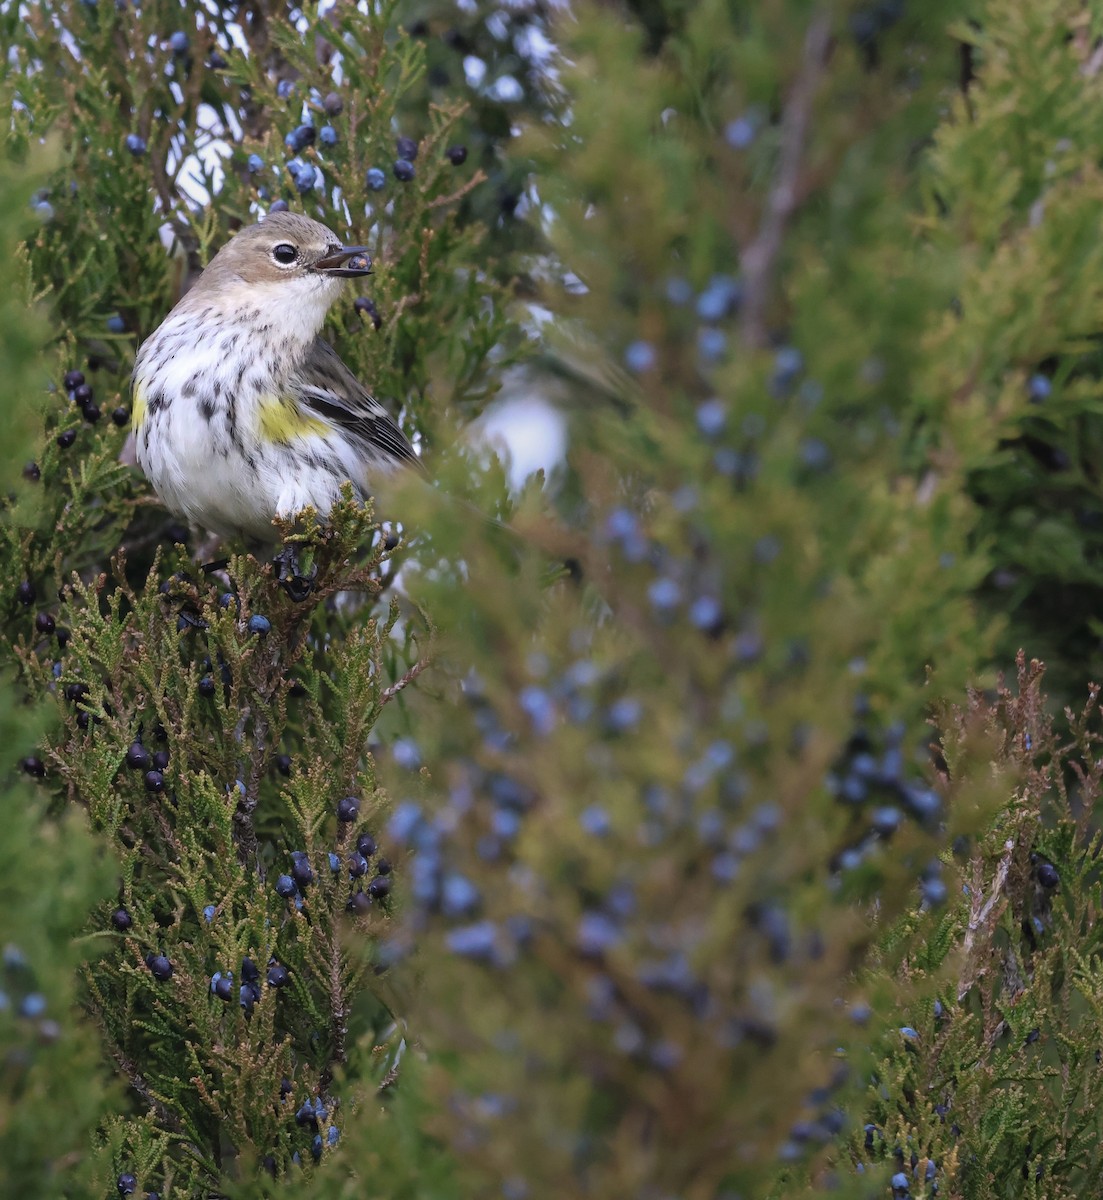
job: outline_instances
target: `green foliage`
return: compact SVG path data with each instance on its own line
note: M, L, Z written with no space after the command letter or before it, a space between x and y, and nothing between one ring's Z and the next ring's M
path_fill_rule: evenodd
M1062 0L852 4L582 6L550 26L542 7L407 5L192 10L158 0L136 8L48 1L2 21L12 110L0 235L24 243L25 291L4 298L12 426L0 559L8 744L38 744L3 853L7 920L28 965L0 965L0 1036L14 1083L0 1110L11 1190L102 1197L124 1172L163 1197L309 1195L693 1198L847 1195L1079 1197L1097 1176L1095 890L1098 696L1064 725L1048 717L1038 668L1020 665L1017 690L974 691L1023 643L1052 655L1057 694L1080 691L1095 630L1099 140L1097 15ZM266 563L232 545L226 567L200 568L216 548L166 517L127 462L127 382L134 351L227 236L281 200L372 249L371 297L337 306L334 343L421 448L433 483L399 481L375 502L401 536L354 502L279 531L319 568L314 591L296 604ZM469 429L499 391L557 405L571 432L567 461L515 491ZM412 180L394 175L397 136L418 142ZM46 1014L18 1015L30 989L46 996Z

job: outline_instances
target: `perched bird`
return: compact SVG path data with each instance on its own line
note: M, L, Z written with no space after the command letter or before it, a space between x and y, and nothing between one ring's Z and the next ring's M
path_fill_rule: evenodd
M359 382L319 332L345 278L368 275L372 265L364 246L346 246L324 225L295 213L279 212L239 231L214 257L192 287L138 351L133 377L133 425L138 463L167 509L217 534L271 543L276 540L273 517L290 517L309 506L326 516L348 480L361 498L372 494L373 482L402 465L419 465L414 449L393 419Z

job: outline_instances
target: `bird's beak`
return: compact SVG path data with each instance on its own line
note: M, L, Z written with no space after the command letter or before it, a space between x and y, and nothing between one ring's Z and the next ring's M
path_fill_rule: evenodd
M324 256L315 262L312 269L330 276L343 277L357 277L370 274L372 270L372 261L366 247L358 246L333 248Z

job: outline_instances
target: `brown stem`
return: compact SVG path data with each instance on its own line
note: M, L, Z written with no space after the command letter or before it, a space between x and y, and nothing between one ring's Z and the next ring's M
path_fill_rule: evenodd
M766 312L773 290L773 281L787 223L797 206L800 175L813 106L830 41L830 21L822 14L812 20L805 37L803 58L782 116L779 160L775 177L769 192L757 234L743 252L741 261L744 295L741 312L741 337L747 346L760 347L767 344Z

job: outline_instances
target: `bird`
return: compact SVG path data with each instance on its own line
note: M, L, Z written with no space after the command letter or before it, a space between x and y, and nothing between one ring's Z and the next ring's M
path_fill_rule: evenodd
M167 510L223 538L264 545L279 541L274 518L292 518L310 506L325 519L349 482L358 498L367 499L379 481L405 466L421 470L420 458L397 423L320 335L327 314L347 279L368 275L373 267L366 247L344 244L328 227L303 215L280 210L238 231L212 258L195 283L139 348L132 377L132 422L137 463Z

